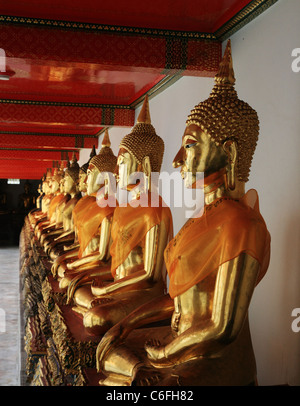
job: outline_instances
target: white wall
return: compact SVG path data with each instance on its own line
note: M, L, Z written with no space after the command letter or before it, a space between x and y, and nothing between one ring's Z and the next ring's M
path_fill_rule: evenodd
M300 90L300 75L291 71L291 55L292 49L299 47L300 27L298 20L300 16L300 0L281 0L237 33L231 37L234 68L236 77L236 87L240 99L244 100L257 110L260 120L260 136L252 167L250 179L246 187L258 189L261 210L271 234L272 242L272 249L270 266L267 274L255 291L250 310L251 328L258 369L258 380L260 385L274 385L281 384L300 385L300 333L294 333L291 328L292 319L291 315L292 309L300 307L299 209L300 193L299 186L300 116L299 112ZM179 148L187 117L191 109L201 101L208 97L213 85L213 79L205 78L184 77L162 93L150 100L150 109L152 122L158 134L164 139L166 147L162 171L173 173L172 161ZM119 142L131 129L125 128L110 129L110 136L113 150L117 154ZM185 221L185 209L176 209L172 207L175 233L179 230ZM86 162L83 155L79 163Z
M300 333L294 333L291 328L291 313L293 308L300 308L300 270L299 239L300 233L299 220L300 214L299 210L300 194L299 184L300 120L299 108L300 104L300 73L294 73L291 68L292 59L291 55L292 49L300 47L300 4L299 0L281 0L231 38L235 72L237 80L236 86L239 96L256 109L260 118L260 136L248 186L258 189L260 197L260 207L271 234L271 260L269 269L265 278L257 288L252 301L251 311L252 333L258 367L258 379L261 384L300 384Z

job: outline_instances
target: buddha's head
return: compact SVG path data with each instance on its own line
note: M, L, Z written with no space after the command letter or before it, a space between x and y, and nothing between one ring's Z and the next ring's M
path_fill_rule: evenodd
M151 122L148 97L146 94L144 102L136 123L131 132L124 137L121 142L118 157L118 169L119 187L130 190L140 182L135 180L133 174L143 172L148 179L153 172L159 173L162 165L164 150L164 142L157 134Z
M79 166L76 157L74 152L72 160L70 164L65 171L64 176L64 192L67 193L71 194L76 193L78 189L79 175Z
M93 146L92 151L91 150L89 161L84 164L80 167L79 174L79 191L85 193L87 192L87 172L90 160L96 155L95 146Z
M87 171L87 194L90 195L97 192L100 189L110 180L109 176L105 175L109 174L113 175L117 162L117 158L110 147L111 145L108 132L106 128L102 144L102 146L98 154L94 156L90 159Z
M187 187L197 187L197 173L205 177L226 168L227 174L227 184L232 190L237 183L243 184L248 181L252 159L256 146L259 130L259 121L256 113L246 102L239 100L234 87L235 80L232 62L230 41L229 40L218 72L215 77L215 85L208 99L200 103L193 109L188 117L182 140L182 145L173 162L174 167L181 167L181 173Z
M47 194L46 195L51 193L51 189L50 187L52 175L51 169L48 168L42 184L42 187L43 193Z
M54 170L51 182L51 191L52 193L56 193L60 188L60 183L63 176L63 172L57 168L54 168Z

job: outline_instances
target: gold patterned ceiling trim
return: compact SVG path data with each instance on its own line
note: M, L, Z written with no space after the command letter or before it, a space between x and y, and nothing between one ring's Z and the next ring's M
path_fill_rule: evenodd
M100 108L110 108L127 109L131 109L130 105L118 105L104 104L82 103L62 102L42 101L26 100L4 99L0 99L0 103L7 104L15 104L34 105L55 106L81 107Z
M89 138L93 138L98 139L99 135L101 134L102 130L98 132L94 135L90 134L86 134L66 133L58 133L38 132L34 132L14 131L6 131L0 130L0 134L14 135L43 136L63 137L76 137Z
M66 29L67 30L77 30L126 35L137 35L167 38L182 38L198 40L202 40L223 41L262 13L279 0L253 0L225 24L213 33L198 32L190 31L181 31L158 29L134 27L118 26L110 25L58 20L35 18L14 16L0 15L0 23L26 25L38 27Z
M192 39L209 40L216 40L215 34L197 32L181 31L177 31L160 29L144 28L134 27L118 26L77 22L58 20L45 19L25 17L12 16L0 15L0 23L28 25L38 27L55 28L73 30L91 31L112 34L112 33L124 35L137 35L159 37L167 38L168 37L183 37Z
M143 94L137 100L132 103L128 105L115 105L103 104L81 103L76 103L44 101L20 100L10 99L0 99L0 103L9 104L39 105L54 106L84 107L107 108L116 108L129 110L134 109L140 105L144 101L145 94ZM167 88L173 84L182 77L181 72L179 72L175 75L168 75L158 83L150 89L147 93L150 99L151 98L160 93ZM35 135L43 135L43 133ZM70 134L71 137L75 135ZM51 134L44 134L47 135L53 135Z
M49 152L58 152L71 153L76 152L76 149L66 149L64 150L52 148L51 149L33 148L29 148L11 147L0 147L0 151L29 151L40 152L44 151Z
M231 19L214 33L217 39L224 41L236 32L242 28L257 17L274 4L279 0L254 0L245 7Z

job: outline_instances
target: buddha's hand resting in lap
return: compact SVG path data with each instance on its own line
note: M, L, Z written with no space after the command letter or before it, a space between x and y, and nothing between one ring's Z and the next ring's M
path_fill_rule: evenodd
M165 346L161 344L159 340L153 339L149 339L145 344L145 349L147 353L148 358L151 364L156 367L161 368L169 367L175 365L166 357L165 352Z

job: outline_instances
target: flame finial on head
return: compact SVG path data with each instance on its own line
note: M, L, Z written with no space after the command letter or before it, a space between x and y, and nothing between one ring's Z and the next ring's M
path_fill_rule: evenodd
M69 166L67 166L65 173L70 175L75 182L77 182L79 177L79 164L78 164L75 152L74 150L72 157L72 160Z
M106 127L104 135L102 142L102 147L111 147L111 143L109 137L108 129Z
M146 94L141 110L137 119L137 123L140 123L151 124L151 119L150 115L149 102L148 95Z
M112 149L110 148L111 144L109 136L108 129L106 129L102 143L102 146L98 154L94 156L90 159L89 164L93 165L98 168L99 172L109 172L113 173L117 162L117 158L113 153Z

